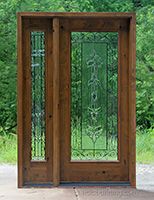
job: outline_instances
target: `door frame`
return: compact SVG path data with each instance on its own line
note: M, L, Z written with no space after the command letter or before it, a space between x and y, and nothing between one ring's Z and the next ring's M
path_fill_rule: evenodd
M109 19L116 20L120 19L127 20L129 28L128 31L128 70L127 77L125 77L128 81L127 89L128 107L128 137L129 143L128 147L129 155L128 153L129 167L129 182L132 187L136 187L136 80L135 82L136 76L136 18L135 13L97 13L85 13L73 12L75 13L68 12L63 13L57 12L53 13L47 12L21 12L17 14L18 16L18 79L18 83L17 87L18 93L18 108L17 119L18 129L17 127L18 135L18 187L22 187L25 185L23 176L24 172L24 158L23 154L24 134L25 123L24 118L24 105L25 107L24 98L24 60L23 41L23 35L24 29L23 20L27 18L32 20L41 18L42 19L46 19L53 20L53 78L52 84L54 89L52 96L53 101L52 120L53 125L52 129L53 139L53 167L52 171L53 179L53 185L57 187L60 183L60 140L59 119L60 115L59 110L59 57L60 57L59 50L59 38L60 24L59 22L61 18L72 19L96 19L98 18L104 20Z

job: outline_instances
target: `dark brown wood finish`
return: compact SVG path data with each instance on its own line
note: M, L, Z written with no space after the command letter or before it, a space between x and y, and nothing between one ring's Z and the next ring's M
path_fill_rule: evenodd
M132 18L133 15L134 17L134 13L128 12L20 12L18 13L20 16L33 18L34 17L51 18L55 17L62 18L82 18L99 18L97 17L104 18L119 18L123 19L128 18Z
M60 152L59 127L59 52L60 54L59 45L59 19L57 18L53 18L53 58L54 62L53 69L53 89L54 87L53 94L53 125L54 123L53 130L53 184L54 186L58 186L59 185L60 177Z
M128 20L122 21L118 20L115 24L116 24L116 29L119 33L119 72L118 77L120 85L119 94L119 117L118 121L119 127L119 161L98 161L100 162L92 161L93 162L75 161L71 162L70 155L71 147L70 140L71 136L70 123L71 118L70 113L70 89L71 85L70 74L70 35L71 31L87 31L87 26L89 31L94 31L94 25L97 24L97 31L108 31L115 30L113 25L115 20L114 19L108 20L108 24L104 29L101 23L98 24L98 20L85 20L83 21L79 19L70 20L64 19L66 20L61 20L60 49L62 50L60 56L60 70L61 74L60 85L60 120L61 150L61 181L64 182L97 181L101 182L104 181L110 181L129 182L129 178L128 165L129 165L128 158L128 100L128 37L128 31L129 27Z
M121 183L126 182L134 187L136 186L135 169L135 131L136 127L135 120L135 34L135 14L131 13L41 13L25 13L18 13L18 186L21 187L27 184L47 183L51 183L55 186L62 182L111 182L117 182ZM70 33L73 31L90 31L119 32L118 50L119 54L118 63L118 142L118 160L116 161L82 162L70 161L71 141L70 118L71 120L70 109L70 101L71 97L70 91L71 83L70 70L71 66L70 59ZM30 162L31 142L31 73L30 64L31 60L30 49L30 31L38 30L45 31L46 45L46 72L45 76L46 82L46 162Z
M22 60L23 62L22 40L23 42L22 35L23 35L22 28L22 20L20 15L18 15L18 38L17 36L18 42L18 79L17 90L18 98L17 109L18 114L17 116L17 120L18 142L18 186L20 189L23 185L23 97L24 99L23 92L23 67Z
M128 82L129 92L129 135L129 178L131 185L131 186L136 187L136 18L135 13L130 20L129 39L129 69L128 76L129 84Z
M22 125L23 125L22 130L18 130L19 136L19 155L18 159L20 164L22 160L23 165L19 164L19 178L23 180L19 180L19 187L25 185L43 183L51 183L52 179L52 161L53 163L52 156L52 118L50 117L52 113L52 67L51 69L52 63L52 19L42 19L44 20L38 18L34 20L30 19L23 19L22 21L23 25L21 27L22 31L22 40L20 37L20 43L22 43L22 49L24 49L22 56L22 60L19 56L19 68L18 74L21 76L18 80L18 84L20 88L22 85L22 92L23 93L19 93L19 103L22 99L23 103L22 106L22 110L20 106L19 113L23 111L23 116L19 118L20 114L18 117L18 125L20 129L21 124L20 120L23 120ZM30 35L30 31L44 31L45 33L45 91L46 107L45 105L46 121L46 161L31 161L31 58ZM19 23L21 19L19 15ZM20 48L18 48L19 52L20 54ZM20 72L22 68L24 71ZM21 147L20 141L23 145ZM21 60L23 64L20 64ZM24 78L21 80L22 76ZM20 96L22 94L22 98Z

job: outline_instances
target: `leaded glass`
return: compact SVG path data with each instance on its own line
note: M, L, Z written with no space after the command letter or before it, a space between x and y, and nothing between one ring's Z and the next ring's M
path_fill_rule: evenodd
M31 160L36 161L46 160L45 159L45 36L44 32L31 32L31 88L32 86L31 96L32 108L31 113L32 123L31 125L32 129L31 144Z
M118 33L94 32L72 32L71 35L71 160L117 160L117 156L118 152L117 147L117 139L118 135L117 126L117 114L118 110L117 101L117 77L118 63L117 59L118 55Z

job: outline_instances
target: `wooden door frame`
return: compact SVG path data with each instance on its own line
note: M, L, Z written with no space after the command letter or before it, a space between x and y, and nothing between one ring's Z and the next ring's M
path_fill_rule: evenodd
M17 116L18 132L18 187L23 187L25 184L23 178L24 165L23 158L23 146L24 142L23 138L25 125L24 122L24 115L23 111L24 103L24 97L23 90L24 92L23 62L24 62L22 45L23 43L23 20L27 18L32 20L38 18L53 19L53 43L54 41L53 50L53 86L54 90L53 91L53 121L53 158L55 162L53 162L53 185L55 186L59 185L60 181L60 148L59 143L60 139L59 122L59 59L59 19L63 18L70 19L76 19L80 18L85 19L113 19L121 19L128 20L129 24L129 40L128 58L129 68L128 72L127 77L125 77L128 81L128 86L127 90L128 94L128 122L129 144L129 159L129 182L132 187L136 187L136 80L135 82L136 76L136 22L136 18L135 13L98 13L90 12L92 13L64 12L57 12L53 13L47 12L19 12L18 15L18 83L17 87L18 93L18 112Z

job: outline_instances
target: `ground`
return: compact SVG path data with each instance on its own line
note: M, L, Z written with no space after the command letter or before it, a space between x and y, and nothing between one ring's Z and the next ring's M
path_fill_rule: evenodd
M150 165L138 164L137 167L137 189L126 187L100 187L96 186L86 187L63 187L44 189L37 188L23 189L17 189L16 174L17 169L15 165L0 165L0 200L51 200L61 200L59 199L66 200L104 200L142 200L154 200L154 165Z

